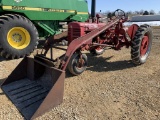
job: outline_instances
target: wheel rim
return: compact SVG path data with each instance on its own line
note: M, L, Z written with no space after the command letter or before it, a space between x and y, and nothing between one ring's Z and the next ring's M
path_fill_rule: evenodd
M141 57L145 55L147 53L149 44L149 40L148 36L144 36L142 40L141 45L140 51Z
M79 58L76 62L76 68L79 69L83 69L84 65L85 67L85 63L84 59Z
M8 42L13 48L18 49L23 49L27 47L30 43L31 39L30 41L30 36L29 32L25 29L21 27L15 27L13 28L8 32L7 37Z

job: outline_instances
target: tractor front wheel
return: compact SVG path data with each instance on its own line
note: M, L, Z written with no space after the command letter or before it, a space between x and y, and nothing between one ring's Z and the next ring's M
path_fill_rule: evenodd
M86 54L82 54L74 53L70 60L69 65L68 63L68 68L69 72L73 74L74 75L79 75L85 71L87 66L87 58Z
M0 55L6 58L12 59L24 57L24 56L28 55L34 50L38 43L38 34L37 30L31 21L24 17L19 15L6 14L2 16L0 16Z
M145 63L148 57L151 50L152 40L153 36L152 31L150 26L145 24L146 25L141 25L137 31L132 42L131 47L131 57L134 64L139 65Z

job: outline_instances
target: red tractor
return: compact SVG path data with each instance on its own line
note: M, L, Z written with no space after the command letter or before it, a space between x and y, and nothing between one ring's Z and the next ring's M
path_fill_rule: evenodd
M69 42L68 48L66 54L60 57L59 59L61 62L58 67L59 68L63 70L65 70L68 65L68 67L69 71L74 75L78 75L82 73L86 69L88 60L86 55L81 53L81 51L87 50L91 52L90 53L94 54L99 55L103 53L107 47L111 48L115 50L119 50L124 46L127 48L131 47L131 58L134 64L139 65L145 63L151 50L152 40L152 30L150 26L146 24L139 26L135 24L127 28L122 24L127 21L127 19L124 11L118 9L114 12L115 16L115 19L112 19L110 22L106 23L101 23L99 19L102 17L99 14L95 15L95 10L96 0L92 0L91 17L92 19L90 23L88 19L88 21L83 23L81 22L71 22L68 26L68 44ZM58 41L49 38L45 45L46 52L47 51L48 51L50 45L55 43Z
M69 23L68 28L68 47L65 54L53 60L53 54L52 47L59 48L53 45L61 40L60 38L66 37L67 32L57 35L53 36L52 38L48 38L45 43L44 48L41 53L35 56L34 59L30 57L26 57L15 69L11 74L4 82L1 87L4 92L16 106L18 109L26 119L33 119L41 115L45 112L63 102L63 97L64 87L65 71L68 66L69 71L74 75L78 75L86 70L88 60L86 55L81 52L87 50L91 52L91 54L96 54L98 55L103 53L107 47L111 48L115 50L120 50L124 46L127 48L131 47L131 57L134 64L139 65L145 63L149 54L151 49L152 39L152 31L150 25L143 25L139 26L135 24L127 28L122 25L126 20L125 13L119 9L115 11L116 18L107 23L101 23L99 20L101 15L95 15L95 0L92 0L92 11L91 16L92 18L91 22L83 22L85 23L77 22L73 22ZM50 48L51 58L47 58L46 55ZM58 49L63 49L62 47Z
M78 75L82 73L86 69L88 60L86 55L81 53L81 52L85 50L90 51L91 54L99 55L103 53L107 47L111 48L115 50L119 50L124 46L127 48L131 47L131 58L134 64L139 65L145 63L151 50L152 40L152 30L150 26L146 24L139 26L135 24L131 25L133 26L127 27L123 26L123 24L127 19L123 10L117 9L115 12L115 19L113 19L109 22L107 24L105 23L101 23L99 20L101 17L98 13L95 18L95 0L92 0L92 12L91 14L92 18L91 22L71 22L68 26L68 48L66 54L57 59L61 61L58 67L59 68L63 70L65 70L67 66L69 70L73 75ZM52 44L56 43L58 41L49 38L45 45L45 50L46 48L45 54L49 50L49 46Z

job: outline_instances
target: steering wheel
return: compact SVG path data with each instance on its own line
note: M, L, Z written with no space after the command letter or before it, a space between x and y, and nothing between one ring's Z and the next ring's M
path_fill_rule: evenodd
M119 9L117 9L114 13L115 17L120 18L125 18L126 16L125 12L123 10Z

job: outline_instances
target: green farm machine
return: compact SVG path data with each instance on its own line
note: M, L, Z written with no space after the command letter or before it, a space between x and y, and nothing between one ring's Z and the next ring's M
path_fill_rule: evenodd
M85 0L0 0L0 55L6 58L13 59L23 57L30 54L36 47L39 39L43 39L57 34L64 33L59 38L63 38L67 36L67 32L65 32L64 25L70 23L68 22L76 21L83 22L87 20L89 16L88 13L88 8L87 1Z

